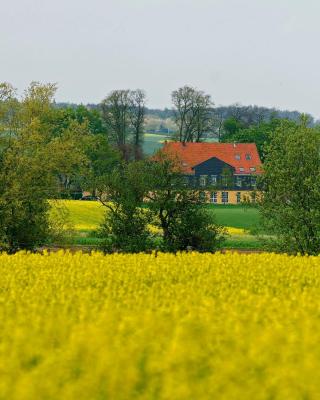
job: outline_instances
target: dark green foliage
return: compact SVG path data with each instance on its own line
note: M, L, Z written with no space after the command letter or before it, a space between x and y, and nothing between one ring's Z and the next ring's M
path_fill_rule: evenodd
M184 178L175 162L159 154L158 159L124 164L107 177L99 192L104 193L103 202L107 208L106 218L101 228L101 236L105 238L103 245L104 251L139 252L149 250L156 247L164 251L176 252L185 250L214 251L219 247L224 238L224 230L216 224L213 213L204 207L197 191L193 191L186 187ZM155 240L147 227L151 223L161 228L163 234L160 242Z
M231 119L226 120L224 124L225 131L222 137L222 142L250 143L255 143L257 147L260 156L262 160L264 160L265 154L265 146L269 144L271 139L272 135L279 126L285 121L286 121L287 126L295 127L297 125L295 121L283 120L273 118L268 122L262 122L258 124L254 124L248 127L244 127L241 122L239 122L233 118L229 118Z
M151 246L150 237L148 230L148 225L152 219L149 210L141 208L145 192L145 184L143 180L144 177L139 173L138 162L129 164L122 164L110 174L106 176L103 183L100 187L101 198L107 209L104 223L102 225L100 231L100 235L104 240L101 246L104 251L108 252L117 251L134 253L148 250Z
M4 144L1 149L0 166L0 249L12 252L22 249L32 250L36 247L44 243L49 239L50 231L48 217L49 205L47 200L55 190L55 183L51 169L51 154L46 130L41 121L41 116L50 110L50 102L56 87L49 85L40 85L33 83L29 88L23 100L15 105L18 109L11 127L3 114L0 120L0 127L5 131L12 129L12 136L1 135ZM10 112L12 101L12 97L1 101L0 106L2 110L6 109Z
M133 253L142 252L150 249L151 243L149 232L147 230L148 218L140 208L126 207L125 205L112 210L110 208L106 215L105 220L101 228L100 233L101 237L104 239L100 246L105 252L124 252Z
M264 192L261 203L261 213L265 229L276 238L272 244L274 248L291 253L314 254L320 254L320 135L317 129L307 127L307 120L302 120L300 125L296 126L284 121L271 136L271 144L266 148L267 153L264 165L264 173L260 181Z
M224 240L223 229L217 225L214 216L197 201L190 202L190 198L188 202L181 202L180 206L172 216L173 221L168 230L168 234L164 241L164 250L169 251L195 250L201 252L212 252L220 247Z
M110 146L105 135L96 134L98 135L91 136L87 148L85 149L85 153L89 161L88 167L80 180L81 186L87 190L93 195L95 196L98 188L104 182L106 178L120 163L121 156L118 151Z
M185 179L180 170L177 160L170 159L163 154L159 153L157 157L157 161L146 161L143 166L145 170L145 182L147 182L148 191L145 196L148 200L148 206L153 213L155 217L156 224L163 230L163 250L168 251L179 251L191 249L201 251L215 251L220 245L223 240L224 232L222 228L215 223L214 214L203 207L203 203L197 190L192 190L185 185Z
M231 118L226 119L223 124L225 134L223 135L223 139L226 140L234 139L232 138L243 128L243 124L239 121L233 117L229 117Z

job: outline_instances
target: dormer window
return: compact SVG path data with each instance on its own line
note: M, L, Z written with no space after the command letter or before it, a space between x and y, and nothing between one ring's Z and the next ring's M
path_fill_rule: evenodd
M243 167L239 167L239 171L242 172L244 172L244 168Z
M235 157L236 160L241 160L241 158L240 154L236 154Z
M247 159L245 160L251 160L251 154L246 154L245 158Z
M254 167L250 167L250 171L255 172L256 170L256 168Z

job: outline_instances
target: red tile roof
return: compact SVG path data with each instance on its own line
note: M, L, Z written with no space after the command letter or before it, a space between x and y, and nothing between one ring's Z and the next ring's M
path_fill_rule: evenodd
M261 174L261 162L255 143L249 143L186 143L184 144L180 142L166 142L162 149L165 153L175 155L181 160L183 172L189 174L193 174L194 172L193 167L213 157L217 158L234 167L236 174ZM245 159L247 154L249 154L251 159L249 160ZM255 171L249 169L254 167Z

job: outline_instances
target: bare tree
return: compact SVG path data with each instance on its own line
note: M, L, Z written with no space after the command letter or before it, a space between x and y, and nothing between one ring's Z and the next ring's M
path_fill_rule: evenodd
M146 95L144 91L139 89L130 92L129 101L130 105L129 109L130 111L129 115L131 127L133 138L132 138L134 150L134 156L136 160L141 159L142 157L142 148L144 129L145 116L146 104Z
M128 90L118 90L112 91L110 95L103 100L101 105L102 111L102 115L108 130L109 141L114 144L121 152L124 159L129 160L132 154L132 150L134 150L134 158L142 158L142 151L141 146L143 139L143 131L145 116L145 108L146 94L141 90L138 89L134 91Z
M130 90L113 90L110 95L103 100L101 105L103 118L108 129L109 135L109 139L113 142L119 147L126 145L129 134L130 118L129 119L130 97Z
M223 110L220 106L220 108L214 109L212 113L212 127L213 132L216 136L218 140L218 142L220 142L223 134L223 132L224 114Z
M185 86L175 91L172 92L172 100L174 107L174 114L175 122L178 127L177 135L180 142L200 142L202 139L204 134L209 130L211 114L213 104L210 95L207 95L203 92L189 86Z

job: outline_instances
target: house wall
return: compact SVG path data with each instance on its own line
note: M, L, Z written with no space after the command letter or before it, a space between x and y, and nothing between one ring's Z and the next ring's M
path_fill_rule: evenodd
M253 191L245 191L227 190L223 190L211 191L205 190L201 192L204 193L206 203L221 204L239 204L242 202L247 201L251 202L252 200L252 195ZM212 193L217 193L217 202L214 203L212 199L213 199ZM228 198L228 202L224 202L223 199L223 193L228 193L227 198ZM226 196L224 198L226 201ZM241 201L238 201L238 197L239 199Z
M195 176L206 175L214 175L221 176L224 170L229 170L233 175L236 169L219 159L215 157L212 157L212 158L194 167L195 175Z
M235 168L224 162L214 157L194 167L194 175L188 175L188 179L190 187L212 190L235 190L243 191L255 189L256 181L256 177L252 174L235 175ZM211 177L215 177L215 182L214 184Z

